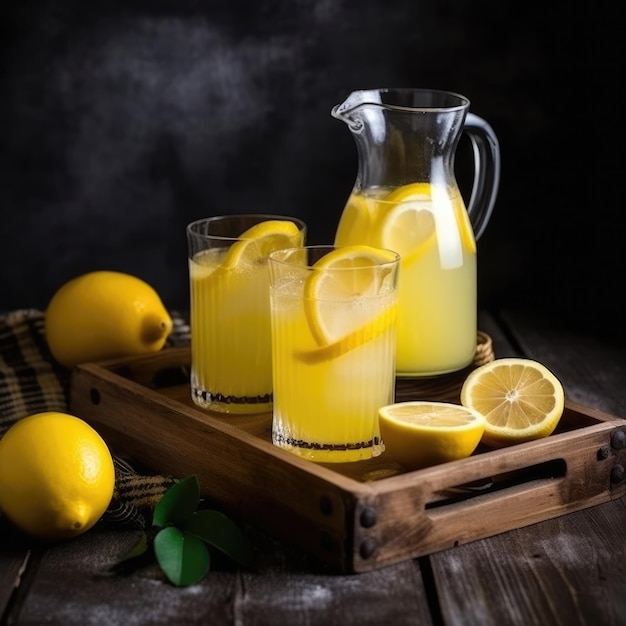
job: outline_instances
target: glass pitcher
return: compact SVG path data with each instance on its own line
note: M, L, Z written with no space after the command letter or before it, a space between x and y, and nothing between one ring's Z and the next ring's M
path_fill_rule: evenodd
M466 97L450 92L406 88L361 90L351 93L345 101L332 109L332 115L347 124L356 142L358 158L356 181L340 218L334 245L366 244L391 249L401 254L398 295L399 309L396 363L397 375L401 377L433 376L460 370L473 362L477 342L477 302L476 241L482 234L490 218L497 194L500 174L500 152L497 137L486 121L468 111L470 103ZM460 137L465 132L470 139L474 158L473 185L467 208L460 192L454 170L455 155Z

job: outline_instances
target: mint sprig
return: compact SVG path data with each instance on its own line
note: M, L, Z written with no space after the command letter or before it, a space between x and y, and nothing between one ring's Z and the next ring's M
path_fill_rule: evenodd
M186 586L195 584L203 579L210 570L211 564L211 548L216 549L241 566L248 568L252 567L252 550L240 529L227 516L216 510L198 509L200 502L200 486L196 476L192 475L176 483L165 492L154 509L151 533L145 533L114 569L121 570L132 564L144 563L149 555L150 549L161 569L170 582L176 586Z

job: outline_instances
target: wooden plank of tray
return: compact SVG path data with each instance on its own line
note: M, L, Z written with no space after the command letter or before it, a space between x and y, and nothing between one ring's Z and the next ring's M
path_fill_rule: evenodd
M384 453L372 461L344 464L317 464L308 462L271 445L271 415L223 416L202 411L191 402L187 379L189 348L176 348L145 357L77 367L72 378L71 411L96 427L115 452L125 453L157 471L180 478L196 473L205 497L216 500L230 514L253 521L279 537L298 544L341 572L362 572L504 532L622 496L625 492L624 471L626 464L626 420L568 402L557 432L545 439L496 450L481 448L471 458L407 473Z

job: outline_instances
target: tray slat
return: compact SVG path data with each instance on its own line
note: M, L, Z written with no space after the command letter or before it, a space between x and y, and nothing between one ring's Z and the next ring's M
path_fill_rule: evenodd
M223 416L202 411L191 402L187 377L190 356L188 348L173 348L145 357L79 366L72 376L71 411L95 426L111 447L160 472L180 478L196 473L205 497L213 499L232 515L253 521L279 536L303 547L339 571L360 572L445 549L603 502L624 495L623 469L626 465L626 450L619 445L626 437L626 420L568 402L557 432L548 438L499 450L480 449L470 458L408 473L384 454L369 461L341 464L314 464L271 445L271 415Z

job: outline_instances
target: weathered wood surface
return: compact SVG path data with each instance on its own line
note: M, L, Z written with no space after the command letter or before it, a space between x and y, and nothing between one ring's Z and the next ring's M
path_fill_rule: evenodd
M584 624L626 625L626 503L623 498L613 502L467 545L431 556L431 563L444 623L493 625L508 624L559 624L565 626ZM498 356L521 354L539 360L552 369L562 381L569 399L626 418L626 346L606 343L589 336L577 335L537 320L505 312L502 319L517 347L502 348ZM495 329L484 328L495 335Z
M252 526L246 529L253 539L258 558L258 572L243 572L222 567L210 573L200 585L178 590L167 583L156 567L148 567L127 577L104 575L106 567L116 561L134 541L132 531L92 531L79 538L46 551L28 550L18 537L3 525L0 529L0 610L3 624L235 624L239 625L290 624L397 624L504 625L551 624L626 624L626 578L623 573L626 554L626 514L624 498L612 502L424 557L359 575L335 575L300 550L276 540ZM480 327L493 337L497 357L524 354L545 362L563 380L569 399L626 417L626 351L621 347L507 314L501 318L509 327L504 335L495 321L483 316Z

